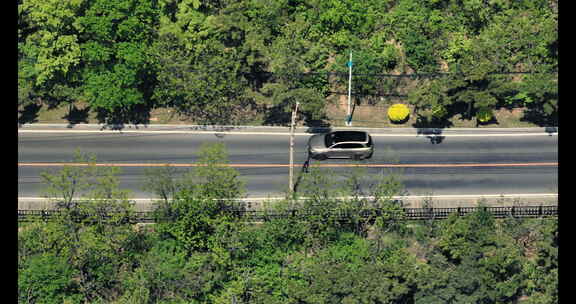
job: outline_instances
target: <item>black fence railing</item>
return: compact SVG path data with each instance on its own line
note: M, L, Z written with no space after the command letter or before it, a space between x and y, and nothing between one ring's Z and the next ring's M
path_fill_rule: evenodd
M354 218L363 218L368 219L380 216L385 212L401 220L417 220L444 219L453 214L460 216L464 216L482 210L489 213L496 218L504 218L508 217L521 218L558 217L558 205L552 206L519 206L497 207L463 207L441 208L402 208L402 212L393 212L391 213L381 209L366 209L356 213L350 212L339 212L335 213L325 212L318 213L307 210L300 210L296 209L283 211L253 210L231 210L230 213L246 221L268 221L277 218L288 218L293 217L300 218L304 218L312 216L329 216L344 220L348 220ZM35 221L48 221L63 213L59 210L18 210L18 221L24 222ZM130 214L126 214L126 218L129 222L136 223L152 223L156 221L156 215L151 211L146 212L134 212ZM87 218L87 214L77 217L80 220Z

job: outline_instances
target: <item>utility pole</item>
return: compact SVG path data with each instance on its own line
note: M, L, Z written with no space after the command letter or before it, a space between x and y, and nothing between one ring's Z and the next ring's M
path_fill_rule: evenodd
M294 158L293 160L294 146L294 136L295 122L299 104L299 102L296 102L295 108L292 113L291 121L290 134L290 150L289 171L289 192L291 196L293 192L294 191L293 176L293 166Z
M352 59L352 51L350 51L350 55L349 60L347 64L349 68L349 75L348 94L348 107L347 111L346 124L347 126L351 126L352 119L351 114L351 91L352 71L352 64L353 66Z

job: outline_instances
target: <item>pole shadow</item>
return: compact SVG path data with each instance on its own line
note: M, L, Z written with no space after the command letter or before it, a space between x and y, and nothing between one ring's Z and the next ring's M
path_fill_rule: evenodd
M309 173L310 160L311 160L310 154L308 154L307 157L306 161L303 164L301 169L300 174L299 173L296 182L295 180L293 192L297 192L298 187L301 181L303 176L305 173Z

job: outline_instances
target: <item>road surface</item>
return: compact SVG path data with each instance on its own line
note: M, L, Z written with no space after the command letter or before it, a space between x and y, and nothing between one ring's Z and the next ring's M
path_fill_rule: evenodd
M151 198L153 194L142 190L145 168L161 164L178 165L180 171L190 170L196 159L195 155L202 143L223 142L227 148L231 165L236 167L245 181L249 198L281 195L288 185L289 138L285 133L261 134L257 132L242 134L237 133L191 132L171 133L87 132L77 131L37 132L31 131L18 133L18 197L41 197L43 185L39 176L42 171L57 170L62 163L72 161L75 149L96 154L97 162L123 166L120 176L121 188L132 189L134 198ZM350 170L350 164L361 164L371 174L393 169L401 173L408 195L526 194L547 193L557 193L558 183L558 136L543 133L535 136L485 134L476 134L440 137L437 142L430 137L414 135L390 136L382 133L374 135L375 152L372 159L359 162L344 160L309 161L311 166L321 166L321 170L332 170L336 176L342 176ZM299 174L307 160L306 144L310 134L299 133L295 138L295 173Z

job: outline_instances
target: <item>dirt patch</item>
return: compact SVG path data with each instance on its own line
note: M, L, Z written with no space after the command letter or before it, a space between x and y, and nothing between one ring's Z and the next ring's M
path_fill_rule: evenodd
M86 123L95 124L100 123L97 118L97 114L84 103L79 103L72 108L65 104L50 109L46 106L38 106L28 110L19 109L19 120L23 123L50 123L81 124ZM416 115L414 115L414 108L410 105L411 114L408 120L399 124L391 122L387 116L388 107L395 103L406 103L401 100L381 100L373 104L352 105L353 115L352 126L359 127L394 128L398 127L402 128L413 127L416 123ZM510 109L504 108L494 111L495 120L488 124L477 126L476 119L464 119L460 113L450 118L451 127L463 127L470 128L479 127L483 128L504 127L535 127L536 125L523 119L526 109L522 108ZM331 126L338 127L344 126L347 115L348 102L347 95L333 95L328 97L326 107L327 121ZM150 110L149 124L195 124L193 120L188 117L178 114L175 110L166 108L159 108ZM262 125L262 120L258 113L252 111L248 113L243 113L242 117L255 117L242 123L248 125Z

